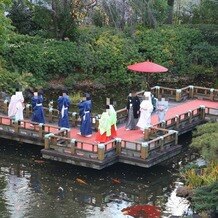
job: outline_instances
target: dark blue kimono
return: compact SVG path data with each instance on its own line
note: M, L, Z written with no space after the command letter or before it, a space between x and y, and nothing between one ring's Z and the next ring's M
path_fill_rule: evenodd
M91 100L84 100L86 101L81 101L78 105L79 109L79 113L81 120L81 124L80 129L81 135L85 136L90 135L92 134L92 130L91 115L91 111L92 105Z
M68 96L59 96L58 101L58 109L60 113L59 114L59 119L58 126L61 127L69 128L69 121L68 112L70 104L70 101Z
M43 96L41 95L37 96L33 96L32 99L32 111L33 109L32 119L30 119L34 122L43 123L45 123L45 121L43 107L42 102L43 104Z

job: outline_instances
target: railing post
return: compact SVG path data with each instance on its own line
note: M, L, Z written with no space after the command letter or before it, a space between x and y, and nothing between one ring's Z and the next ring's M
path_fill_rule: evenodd
M161 128L166 128L166 121L164 119L161 123Z
M176 100L177 102L181 100L181 89L176 89Z
M55 135L52 133L48 133L50 134L46 134L44 137L44 146L46 147L43 147L47 150L51 148L50 147L51 137Z
M194 86L193 85L189 85L189 98L193 98L194 96Z
M189 119L189 123L192 123L192 110L189 110L188 113Z
M150 128L148 127L144 129L144 139L145 141L149 140L150 130Z
M146 159L148 156L148 142L142 142L141 147L141 157L142 159Z
M212 87L210 90L210 100L213 101L214 99L214 89Z
M110 98L106 98L106 105L110 105Z
M30 107L31 105L27 103L25 106L26 108L26 114L25 114L28 119L30 116Z
M72 126L75 127L77 126L77 122L78 116L77 112L73 112L72 115Z
M101 143L99 143L98 146L98 158L100 161L104 160L105 156L105 144Z
M64 136L68 138L70 138L70 129L69 128L61 127L60 130L63 131L64 131L62 136Z
M76 139L71 139L70 143L71 147L71 154L74 155L75 154L75 150L76 144L77 144Z
M5 101L4 99L3 110L5 114L8 114L8 105L9 103L7 99Z
M169 133L173 134L174 132L175 134L174 133L175 137L174 135L175 140L175 145L178 145L178 131L173 130L169 130Z
M14 127L15 133L19 133L19 129L20 121L18 120L14 120Z
M163 151L164 149L164 137L162 136L160 136L160 151Z
M160 86L155 86L155 97L159 99L160 97Z
M94 122L95 126L94 124L95 131L98 131L99 123L99 116L98 114L95 118L95 124Z
M48 122L52 122L53 120L53 108L51 107L49 107L48 121Z
M118 156L121 152L121 143L122 139L121 138L117 138L115 139L116 147L116 153Z
M200 105L201 118L204 119L205 119L205 106L204 105Z
M43 138L44 126L44 124L43 123L39 123L39 137L42 138Z
M179 127L180 122L180 118L179 115L177 115L175 116L176 122L176 129L180 128Z

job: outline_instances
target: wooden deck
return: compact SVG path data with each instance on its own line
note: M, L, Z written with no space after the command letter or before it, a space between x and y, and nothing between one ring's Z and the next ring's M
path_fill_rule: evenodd
M173 89L157 86L152 88L152 92L157 96L164 96L170 98L170 107L166 115L166 120L162 123L158 123L156 114L152 114L152 127L144 130L144 134L139 130L126 131L123 124L127 115L125 109L117 110L118 122L117 138L102 144L95 143L95 136L96 132L93 133L92 137L88 138L78 135L77 113L70 113L70 118L73 128L69 130L64 128L60 129L55 125L47 124L43 125L39 125L28 120L20 122L14 122L6 116L0 114L0 137L17 141L44 146L44 149L41 150L43 158L64 162L75 165L79 165L96 169L102 169L117 162L121 162L142 167L149 167L168 159L180 153L182 145L178 145L178 136L192 130L198 125L209 119L217 120L218 116L218 90L191 86L180 89ZM49 122L56 122L58 115L57 110L49 108L45 108L46 117ZM3 114L7 112L8 102L0 101L0 110ZM96 130L98 125L98 115L93 115L93 130ZM25 117L28 118L31 113L31 107L27 105L25 111Z

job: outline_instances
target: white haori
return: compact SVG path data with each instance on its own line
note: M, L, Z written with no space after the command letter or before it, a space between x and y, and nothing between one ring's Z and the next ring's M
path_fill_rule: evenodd
M16 92L16 94L14 95L12 95L9 105L8 110L8 116L12 118L12 117L16 119L14 120L23 120L23 113L24 105L23 107L24 98L22 92Z

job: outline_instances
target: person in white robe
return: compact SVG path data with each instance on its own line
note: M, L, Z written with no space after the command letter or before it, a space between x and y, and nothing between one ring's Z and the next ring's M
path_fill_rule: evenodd
M16 91L15 95L12 95L9 105L8 110L8 116L11 118L15 119L16 121L21 120L23 120L24 116L23 118L23 114L24 104L23 106L24 99L23 95L21 91L16 90Z
M140 115L139 120L137 124L138 128L139 127L143 132L145 128L149 128L151 125L151 114L153 110L153 107L151 99L151 92L145 92L144 95L144 100L141 102L140 107Z
M161 122L165 121L166 111L167 113L168 107L168 101L165 100L165 98L161 98L161 100L157 102L156 112L157 112L158 117L158 121Z

